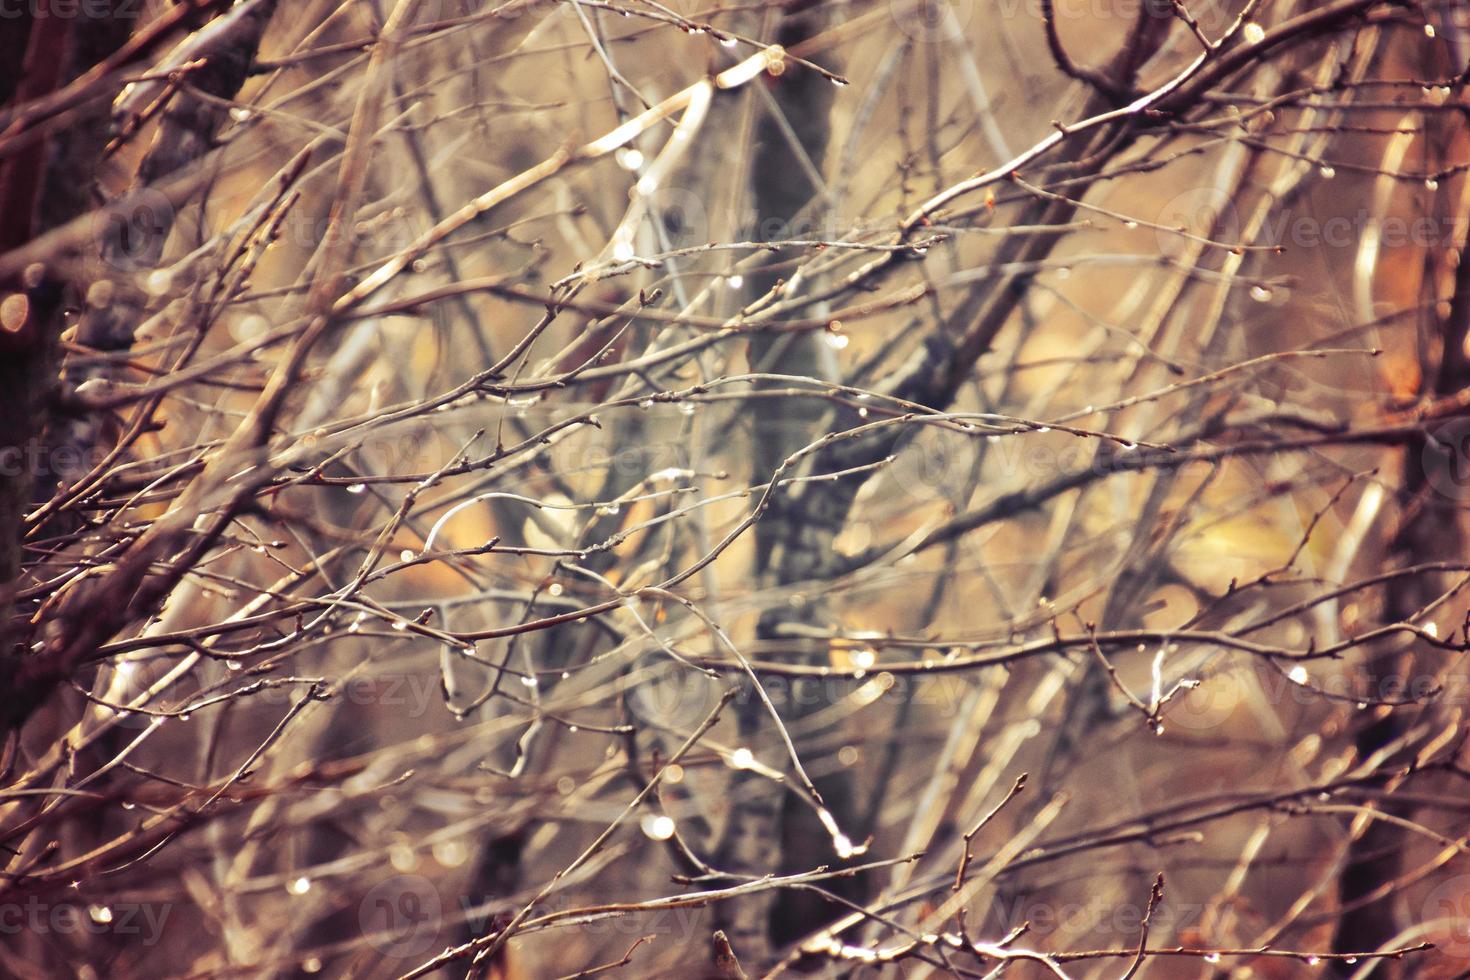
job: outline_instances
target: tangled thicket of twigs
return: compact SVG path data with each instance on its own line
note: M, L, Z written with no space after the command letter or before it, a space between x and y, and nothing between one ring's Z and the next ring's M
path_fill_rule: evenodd
M1470 404L1469 14L1459 0L1009 0L805 0L703 7L688 0L39 1L6 9L0 56L24 68L0 84L0 581L3 585L0 974L48 976L652 976L1450 977L1470 966L1465 735Z

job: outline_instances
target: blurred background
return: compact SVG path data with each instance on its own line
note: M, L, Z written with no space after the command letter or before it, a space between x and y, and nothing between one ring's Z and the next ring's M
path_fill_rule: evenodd
M21 71L0 94L0 188L18 211L0 252L7 372L8 736L0 795L0 972L14 976L853 976L1456 977L1470 970L1465 751L1467 334L1465 89L1470 21L1460 4L1055 0L701 3L651 0L99 3L96 10L32 4L0 27Z

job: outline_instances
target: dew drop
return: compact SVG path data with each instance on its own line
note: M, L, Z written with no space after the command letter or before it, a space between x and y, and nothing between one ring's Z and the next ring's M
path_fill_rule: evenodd
M346 487L347 492L353 494L360 494L366 491L366 485L362 483L354 483Z
M1260 285L1251 286L1250 293L1251 298L1258 302L1266 303L1272 298L1272 292L1270 288Z
M1329 165L1322 165L1319 172L1322 178L1328 180L1333 179L1336 175L1335 168Z
M670 817L663 814L656 815L650 814L644 817L641 822L641 828L646 836L653 840L659 841L668 840L673 836L675 829L675 821Z
M1257 44L1264 40L1265 34L1265 30L1259 23L1253 22L1249 22L1243 26L1243 35L1246 41L1251 44Z

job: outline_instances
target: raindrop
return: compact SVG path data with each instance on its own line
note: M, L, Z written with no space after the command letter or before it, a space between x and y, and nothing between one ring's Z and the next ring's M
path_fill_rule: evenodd
M727 281L728 286L732 289L739 289L743 287L743 276L738 274L728 276Z
M304 895L311 889L311 882L309 878L303 876L295 879L288 883L287 889L290 894L297 895Z
M1436 37L1436 31L1433 25L1425 23L1423 30L1426 37L1432 39Z
M1305 666L1298 664L1291 668L1288 675L1290 680L1295 683L1301 685L1305 685L1309 678L1308 672Z
M1335 168L1329 165L1322 165L1319 172L1322 178L1329 180L1334 178L1336 174Z
M651 839L659 841L671 839L675 830L675 822L671 817L662 814L658 815L648 814L641 820L641 830Z
M1270 288L1260 285L1251 286L1250 293L1251 298L1258 302L1266 303L1272 298L1272 292Z
M414 560L416 556L416 552L412 549L406 548L400 552L400 558L402 562L409 562Z
M751 768L755 760L751 750L744 747L736 748L731 754L730 763L735 769L746 769Z
M830 332L825 335L826 342L833 350L841 350L846 348L850 342L850 338L843 334L839 333Z
M102 924L112 923L113 919L113 912L109 907L100 905L94 905L89 908L89 915L93 921Z
M1251 44L1257 44L1264 40L1265 34L1265 29L1259 24L1254 22L1250 22L1244 25L1243 34L1247 42Z
M347 492L353 494L360 494L366 491L366 485L362 483L355 483L350 485L346 488Z
M1427 190L1431 191L1438 190L1439 184L1437 180L1433 178L1428 178L1424 181L1424 185Z

